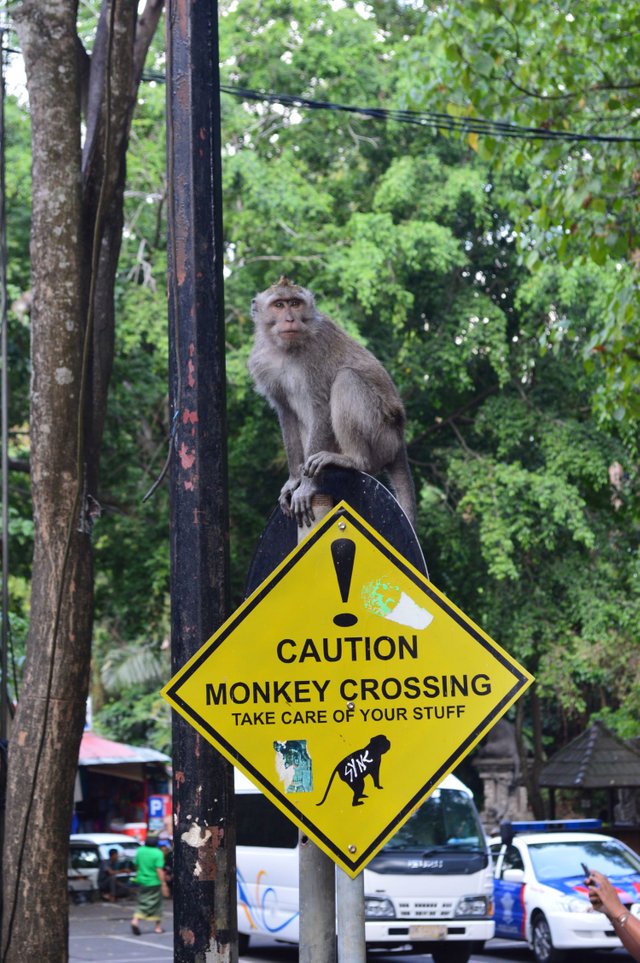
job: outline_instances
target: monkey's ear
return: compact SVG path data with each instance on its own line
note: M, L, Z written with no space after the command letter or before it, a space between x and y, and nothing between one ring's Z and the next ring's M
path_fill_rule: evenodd
M253 298L251 302L251 315L253 319L255 319L257 310L257 299Z

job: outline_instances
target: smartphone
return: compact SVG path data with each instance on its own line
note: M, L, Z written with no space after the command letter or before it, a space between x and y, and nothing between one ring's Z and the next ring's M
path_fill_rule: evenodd
M583 871L586 878L590 878L590 871L586 864L582 862L581 865Z

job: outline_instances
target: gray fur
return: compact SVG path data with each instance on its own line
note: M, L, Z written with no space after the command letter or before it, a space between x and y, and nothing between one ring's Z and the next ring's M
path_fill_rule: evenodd
M328 317L317 310L312 293L283 279L257 296L251 304L255 326L254 343L249 360L249 369L257 391L267 399L278 415L289 465L289 477L280 494L280 504L285 513L295 516L299 526L312 520L311 497L318 487L317 476L326 467L350 468L373 474L386 471L400 504L413 524L416 516L415 493L410 473L404 437L405 412L398 391L389 375L374 355L352 338Z

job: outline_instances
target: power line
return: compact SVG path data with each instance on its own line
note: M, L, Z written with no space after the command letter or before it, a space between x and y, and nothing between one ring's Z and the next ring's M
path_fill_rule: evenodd
M294 109L327 110L357 114L371 119L411 124L435 129L497 137L504 137L528 140L539 140L584 143L640 143L640 136L588 133L583 133L520 125L509 122L470 117L455 117L443 112L362 107L342 104L330 101L318 101L296 95L285 94L221 84L221 92L246 100L283 105ZM143 80L165 82L164 74L153 72L144 73Z
M438 129L496 137L505 137L532 140L551 140L568 142L607 143L640 143L640 136L630 136L603 134L589 134L518 125L508 122L469 117L454 117L442 112L360 107L327 101L317 101L295 95L280 94L226 85L220 86L222 92L247 100L275 103L298 109L339 111L355 114L373 119L405 123Z
M590 133L584 133L515 124L511 122L471 117L455 117L443 112L363 107L354 105L347 105L329 101L319 101L295 95L276 93L222 84L219 91L241 99L280 105L297 109L314 110L328 110L354 114L376 120L410 124L434 129L501 138L508 138L533 141L554 141L574 143L640 143L640 136ZM145 71L141 79L147 82L166 83L165 74L154 71ZM10 49L6 52L19 54L18 50Z
M9 400L7 290L7 256L5 166L5 28L0 24L0 357L1 367L0 378L1 436L0 440L1 488L2 501L1 518L2 572L0 642L0 739L6 740L8 731L8 659L10 640L9 604L9 548L10 544L9 529Z

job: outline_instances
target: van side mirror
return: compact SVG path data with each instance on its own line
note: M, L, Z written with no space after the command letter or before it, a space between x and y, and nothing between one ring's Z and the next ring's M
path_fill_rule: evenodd
M524 879L524 869L519 869L513 868L511 869L507 869L502 873L502 877L503 881L507 882L518 883L522 883Z

